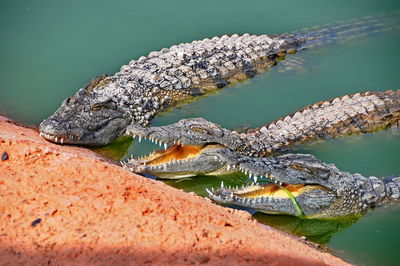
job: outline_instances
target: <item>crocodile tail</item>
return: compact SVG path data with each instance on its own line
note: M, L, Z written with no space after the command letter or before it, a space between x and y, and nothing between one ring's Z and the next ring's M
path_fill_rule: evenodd
M271 153L284 151L295 145L301 144L311 140L327 138L374 131L394 125L398 125L400 118L400 91L389 91L383 92L370 92L347 95L330 100L319 102L301 109L294 113L244 135L249 143L256 143L261 149L260 154L267 155Z
M375 33L400 29L400 11L395 11L388 14L386 13L378 15L365 17L342 22L335 24L330 24L308 28L288 34L288 38L293 38L300 41L301 45L298 49L301 50L340 40L348 40Z

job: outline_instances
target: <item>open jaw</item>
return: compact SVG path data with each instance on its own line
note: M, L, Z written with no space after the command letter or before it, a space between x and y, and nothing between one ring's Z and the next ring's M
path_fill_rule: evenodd
M147 139L161 146L165 150L159 150L141 158L134 159L130 159L127 163L123 163L128 170L138 173L149 173L162 178L174 179L191 176L200 175L220 175L232 172L228 165L220 160L220 154L227 150L229 146L225 141L223 129L216 125L201 118L195 119L184 119L176 123L170 125L157 127L146 127L135 124L128 126L126 134L137 138L139 142L143 139Z
M154 139L152 140L165 148L163 149L154 151L148 155L138 158L132 158L125 162L121 162L126 170L138 173L147 173L165 179L176 179L200 175L218 175L231 173L233 169L227 169L227 164L220 161L213 153L226 149L222 145L216 144L188 145L177 143L168 146L168 144L162 144Z
M319 185L297 184L286 184L270 180L271 182L260 183L233 188L229 187L224 187L223 183L219 189L207 189L210 198L214 201L220 204L246 207L270 214L290 215L304 217L327 217L330 215L326 211L329 207L336 199L335 194L325 187ZM316 203L315 200L321 200Z

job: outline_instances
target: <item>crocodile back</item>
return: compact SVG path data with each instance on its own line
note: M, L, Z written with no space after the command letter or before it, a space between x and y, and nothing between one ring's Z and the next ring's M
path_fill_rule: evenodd
M261 156L274 152L284 151L291 147L311 140L342 136L357 133L369 132L388 127L395 124L397 125L400 118L400 90L396 91L389 91L383 92L369 92L347 95L326 101L319 102L301 109L296 112L255 130L251 130L246 134L241 135L250 143L256 143L262 148L258 148Z

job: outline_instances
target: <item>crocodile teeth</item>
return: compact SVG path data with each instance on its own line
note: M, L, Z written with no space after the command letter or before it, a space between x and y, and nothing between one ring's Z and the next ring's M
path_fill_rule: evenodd
M138 136L138 142L140 143L142 139L142 137L140 136Z
M60 141L62 145L64 142L64 138L63 139L62 137Z
M228 163L227 167L227 171L229 171L231 167Z
M213 194L211 190L210 192L210 190L206 188L207 193L210 195L212 195Z
M164 149L167 149L167 145L168 144L164 143Z
M256 184L258 177L256 176L254 176L253 179Z
M221 188L224 188L224 184L222 180L221 183Z

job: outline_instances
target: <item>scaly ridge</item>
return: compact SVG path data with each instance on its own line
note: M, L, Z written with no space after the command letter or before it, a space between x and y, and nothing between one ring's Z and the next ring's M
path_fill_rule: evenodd
M340 136L357 133L362 133L369 132L388 127L398 122L400 118L400 90L394 92L390 90L385 92L373 92L357 93L340 97L308 106L292 114L277 120L260 128L254 129L245 134L241 134L241 139L251 147L245 147L245 150L250 150L248 154L256 154L261 157L276 152L287 150L292 146L301 144L311 140Z

